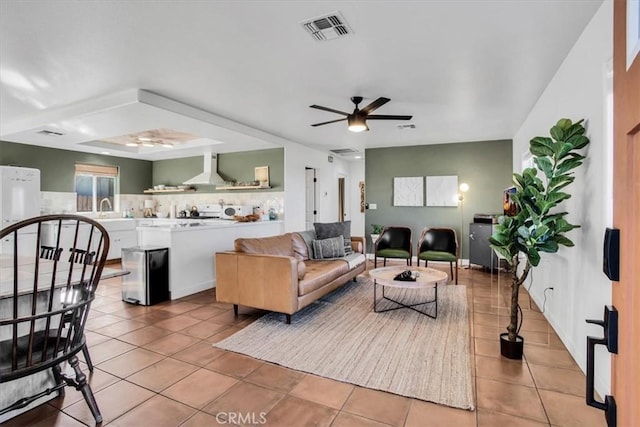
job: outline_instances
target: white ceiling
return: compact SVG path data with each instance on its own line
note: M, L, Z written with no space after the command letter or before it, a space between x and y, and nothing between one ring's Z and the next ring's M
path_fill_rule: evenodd
M114 155L150 160L203 153L215 139L214 152L228 152L277 146L291 141L322 149L350 148L361 151L365 148L511 138L603 0L309 1L0 1L0 139L97 153L106 149L90 141L157 128L167 128L202 136L187 148L133 152L108 150ZM341 118L334 114L308 108L311 103L349 112L353 109L350 96L364 96L362 107L382 95L392 99L375 113L413 115L411 122L369 121L370 132L349 133L344 122L313 128L309 124ZM315 41L301 28L300 21L339 10L354 32L347 37L324 42ZM42 128L66 133L63 137L36 135ZM415 123L416 129L398 130L396 124Z

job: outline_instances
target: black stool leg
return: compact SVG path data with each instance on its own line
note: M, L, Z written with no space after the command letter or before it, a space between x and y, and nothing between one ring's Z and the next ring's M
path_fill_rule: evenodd
M85 343L82 349L82 352L86 363L90 372L93 372L94 369L91 358L89 354L88 348L86 344L87 343Z

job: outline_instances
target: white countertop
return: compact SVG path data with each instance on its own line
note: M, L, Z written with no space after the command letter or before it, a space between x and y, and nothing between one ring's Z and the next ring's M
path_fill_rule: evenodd
M207 219L203 220L189 219L177 219L171 220L163 219L161 223L148 225L141 225L137 227L137 231L164 231L173 232L194 231L198 231L231 227L248 227L267 224L280 224L284 222L281 220L246 222L239 222L231 220L223 220ZM173 223L167 224L167 221L176 221Z

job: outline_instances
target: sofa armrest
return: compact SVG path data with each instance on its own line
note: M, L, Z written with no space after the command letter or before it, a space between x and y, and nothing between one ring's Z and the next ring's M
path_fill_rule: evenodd
M358 236L351 236L351 243L353 251L359 253L363 253L364 255L365 245L365 241L364 237Z
M298 260L293 257L261 254L253 254L238 252L219 252L215 254L216 286L216 296L218 301L257 308L289 314L295 313L298 309Z

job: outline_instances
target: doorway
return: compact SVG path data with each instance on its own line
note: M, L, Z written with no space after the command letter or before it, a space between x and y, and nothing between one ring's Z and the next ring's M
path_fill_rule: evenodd
M316 222L317 213L316 206L316 169L307 167L305 169L305 229L309 230L313 229L313 223Z
M341 175L338 179L338 222L344 222L346 218L346 214L345 203L346 199L345 192L346 192L345 187L345 177Z

